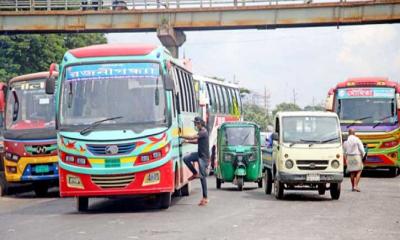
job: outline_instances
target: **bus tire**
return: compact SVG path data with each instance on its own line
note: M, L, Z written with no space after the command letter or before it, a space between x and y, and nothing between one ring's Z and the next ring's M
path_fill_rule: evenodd
M283 199L284 193L284 185L281 181L277 180L275 180L274 183L274 192L276 199L280 200Z
M270 193L271 195L272 189L272 174L270 170L268 169L266 169L264 178L265 180L265 184L264 182L265 188L264 186L265 192L265 194L269 195Z
M168 209L170 207L171 203L171 194L169 193L163 193L159 195L159 205L160 209Z
M38 183L34 183L33 185L34 191L37 197L44 197L46 196L48 192L48 188L49 188L47 183L39 182Z
M8 185L6 181L3 177L3 176L0 175L0 197L5 196L8 194Z
M331 183L330 186L330 194L332 199L334 200L338 200L340 198L341 188L341 183Z
M89 204L89 198L87 197L77 197L76 199L76 203L77 211L80 212L86 212L88 210Z
M221 189L222 181L222 180L217 177L216 178L216 187L217 189Z

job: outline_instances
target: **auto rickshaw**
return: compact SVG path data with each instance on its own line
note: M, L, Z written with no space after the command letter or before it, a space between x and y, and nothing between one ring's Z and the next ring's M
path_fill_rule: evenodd
M239 191L243 190L244 182L254 182L258 183L258 187L262 188L262 165L260 139L260 129L255 123L247 122L226 122L219 127L217 137L217 156L216 179L216 185L217 189L221 188L222 183L231 182L236 185Z

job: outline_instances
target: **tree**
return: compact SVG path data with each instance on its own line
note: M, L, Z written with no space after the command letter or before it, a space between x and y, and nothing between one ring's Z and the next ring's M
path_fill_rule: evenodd
M309 106L304 107L304 111L325 111L325 107L321 105L317 105L313 106L311 105L307 105Z
M297 105L292 103L287 103L283 102L285 103L281 103L276 106L272 113L273 113L273 116L275 116L277 112L284 111L299 111L303 110Z
M104 34L99 34L93 33L91 34L45 34L41 35L37 34L26 35L24 34L7 36L7 35L0 36L0 81L6 81L16 76L20 75L48 70L49 66L52 62L60 62L65 52L69 49L81 47L94 44L106 43L107 41Z
M271 120L268 115L266 109L254 104L244 104L243 107L243 120L253 122L259 125L262 131L264 131L268 128L266 127L271 124Z

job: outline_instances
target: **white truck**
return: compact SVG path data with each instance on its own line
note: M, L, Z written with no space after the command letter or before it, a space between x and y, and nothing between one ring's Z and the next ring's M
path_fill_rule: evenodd
M274 192L277 199L283 199L285 190L318 190L319 194L323 195L329 188L332 199L339 200L343 175L343 159L342 136L338 117L335 113L325 112L281 112L276 115L275 120L274 132L269 139L269 143L267 147L263 149L263 154L265 189L265 194L271 194L272 190L272 184L274 184Z

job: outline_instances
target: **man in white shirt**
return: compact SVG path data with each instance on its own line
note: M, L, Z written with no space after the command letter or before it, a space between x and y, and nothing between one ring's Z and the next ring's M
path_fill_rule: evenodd
M360 190L358 186L363 168L363 165L362 160L365 154L365 150L361 140L356 136L355 135L355 130L353 129L349 129L349 135L347 140L343 145L347 163L347 170L350 174L352 187L352 191L360 192Z

